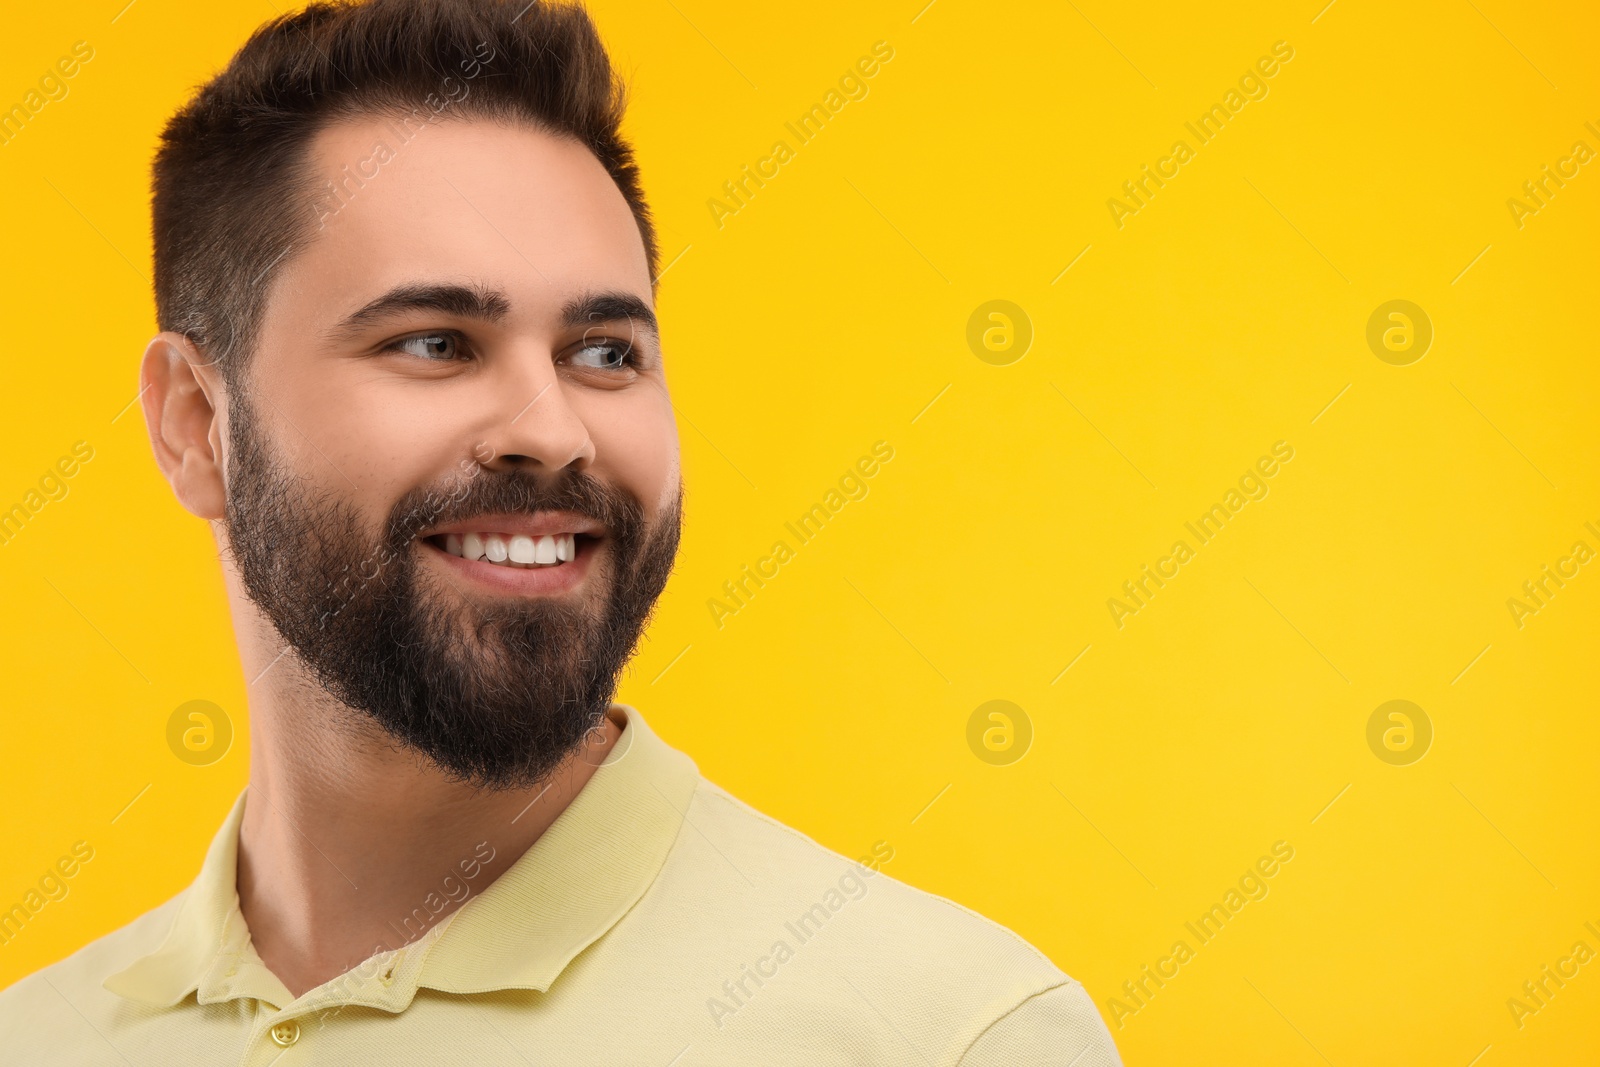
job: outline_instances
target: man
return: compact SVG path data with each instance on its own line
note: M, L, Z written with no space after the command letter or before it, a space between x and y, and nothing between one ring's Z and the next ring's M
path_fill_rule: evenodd
M611 703L616 681L670 572L681 527L678 449L653 301L658 252L630 148L618 134L623 94L592 25L581 9L487 0L378 0L314 8L267 23L168 125L154 168L153 224L159 333L143 355L143 404L156 459L182 505L214 525L251 703L251 782L218 832L195 884L170 902L0 995L0 1060L21 1063L367 1063L1104 1065L1119 1061L1085 990L1010 931L876 872L888 849L855 863L764 817L706 781L631 708Z

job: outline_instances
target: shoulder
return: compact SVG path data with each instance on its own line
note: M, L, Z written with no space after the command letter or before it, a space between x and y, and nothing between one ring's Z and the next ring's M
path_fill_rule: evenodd
M24 978L0 992L0 1046L10 1054L22 1049L36 1049L58 1055L65 1049L96 1046L104 1050L104 1043L94 1030L106 1031L125 1009L126 1001L105 989L102 982L140 958L158 950L165 941L185 894L181 893L124 926L88 944L71 955ZM17 1062L32 1062L25 1055Z
M1015 932L957 903L908 885L875 868L893 859L893 842L878 842L871 855L856 860L837 854L701 777L664 876L670 881L694 881L701 900L715 896L720 930L736 947L726 963L735 975L748 970L814 970L821 981L812 989L840 986L838 1009L892 1018L900 1014L920 1018L919 1028L942 1030L939 1043L950 1050L970 1049L958 1062L964 1065L1015 1062L1055 1064L1053 1056L1013 1058L1011 1048L1068 1049L1063 1065L1092 1044L1104 1054L1080 1059L1076 1067L1095 1067L1119 1062L1103 1021L1084 988ZM826 995L818 993L805 1008L825 1008Z
M855 910L857 901L881 921L898 920L883 936L890 937L915 932L922 951L945 953L958 946L960 952L980 954L974 962L1003 962L1036 978L1042 989L1067 978L1048 958L1011 930L955 902L900 882L879 869L895 855L892 843L879 841L871 854L854 859L838 854L793 828L761 812L702 777L688 814L721 835L717 841L744 860L756 885L766 882L778 897L786 890L812 890L811 896L824 897L833 889L847 901L831 911Z
M1018 1063L1039 1067L1120 1067L1121 1061L1108 1030L1085 989L1078 982L1069 981L1028 998L985 1029L961 1058L958 1067L1009 1067Z

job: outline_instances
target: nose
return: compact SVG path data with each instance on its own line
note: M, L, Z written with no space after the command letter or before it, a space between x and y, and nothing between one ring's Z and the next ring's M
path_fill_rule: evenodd
M569 466L584 471L595 459L595 446L584 420L574 406L548 351L519 359L491 384L494 394L493 413L482 434L482 443L476 450L478 461L488 469L536 469L552 475Z

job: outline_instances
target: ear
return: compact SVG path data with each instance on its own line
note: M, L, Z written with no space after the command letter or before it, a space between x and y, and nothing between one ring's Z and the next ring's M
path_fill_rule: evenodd
M225 410L225 390L214 364L184 335L166 330L154 337L145 350L141 368L141 395L146 424L155 458L181 504L196 516L211 520L223 518L225 494L221 445L223 425L220 413Z

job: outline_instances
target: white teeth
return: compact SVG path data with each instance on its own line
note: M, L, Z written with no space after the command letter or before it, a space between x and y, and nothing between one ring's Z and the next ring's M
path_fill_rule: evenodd
M576 559L576 534L545 535L537 537L529 535L509 535L490 533L449 534L444 537L444 550L450 554L473 561L482 560L500 565L524 567L553 566Z

